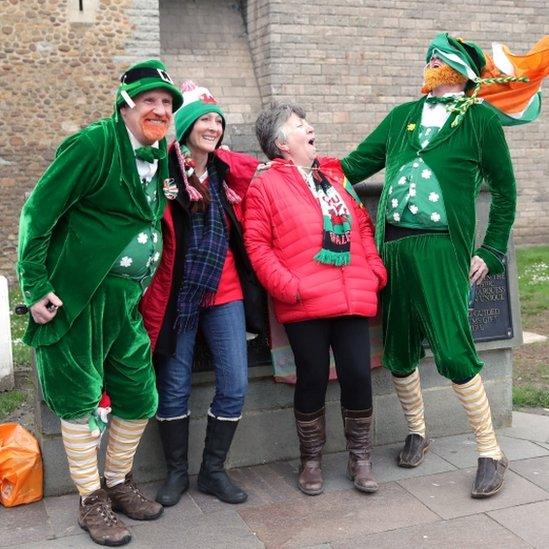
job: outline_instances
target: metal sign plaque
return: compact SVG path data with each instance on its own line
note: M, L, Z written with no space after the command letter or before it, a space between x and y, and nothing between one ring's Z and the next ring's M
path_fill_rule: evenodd
M474 340L478 342L508 339L513 338L513 331L512 318L509 295L509 287L507 270L502 274L491 276L487 276L481 284L476 285L472 307L469 311L469 318Z

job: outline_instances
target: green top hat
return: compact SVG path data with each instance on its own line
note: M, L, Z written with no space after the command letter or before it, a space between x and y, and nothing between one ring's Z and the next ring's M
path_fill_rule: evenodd
M434 54L451 67L465 76L470 80L474 81L478 80L486 64L486 60L483 52L480 47L472 42L466 42L459 38L453 38L447 33L440 33L433 39L429 45L426 56L426 62L428 63Z
M155 89L162 88L171 93L173 100L173 109L174 113L183 104L183 98L181 92L174 84L171 78L166 71L164 64L158 60L151 59L134 65L127 70L121 77L121 81L116 94L116 108L119 109L124 103L133 108L133 98L142 93Z

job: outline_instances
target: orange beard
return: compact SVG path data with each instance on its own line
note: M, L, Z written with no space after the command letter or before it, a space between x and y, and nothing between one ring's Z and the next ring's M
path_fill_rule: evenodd
M432 68L426 67L424 70L424 82L420 93L426 94L441 85L448 85L465 84L469 79L448 65L444 65L437 68Z
M168 117L156 118L164 123L161 125L151 122L145 118L140 119L140 126L144 136L153 143L160 140L165 137L168 131L170 119Z

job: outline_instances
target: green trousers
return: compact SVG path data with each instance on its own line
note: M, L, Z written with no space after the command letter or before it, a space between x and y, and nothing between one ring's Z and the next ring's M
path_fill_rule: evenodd
M469 293L468 266L459 266L448 233L436 234L431 233L405 237L384 243L383 259L388 272L388 284L382 294L384 345L383 365L396 375L405 376L411 374L425 354L422 342L426 338L433 352L438 372L446 378L456 381L465 380L477 374L483 365L476 352L468 319L468 297Z
M151 357L150 340L144 328L138 306L142 293L140 285L134 281L113 276L107 276L93 296L90 302L60 341L48 346L36 347L36 361L38 376L46 404L60 419L73 420L88 417L96 408L104 389L111 398L113 415L126 420L150 418L155 414L158 402L158 397Z

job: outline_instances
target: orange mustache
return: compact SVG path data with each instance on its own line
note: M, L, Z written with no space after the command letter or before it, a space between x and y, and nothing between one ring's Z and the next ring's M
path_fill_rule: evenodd
M438 68L432 68L426 67L424 70L424 82L420 93L429 93L434 89L441 85L446 85L465 84L468 79L460 73L448 65L443 65Z
M165 137L169 128L170 117L158 117L153 120L161 121L164 124L160 125L152 122L148 119L144 118L141 119L140 124L141 129L146 138L151 140L156 141L160 140Z

